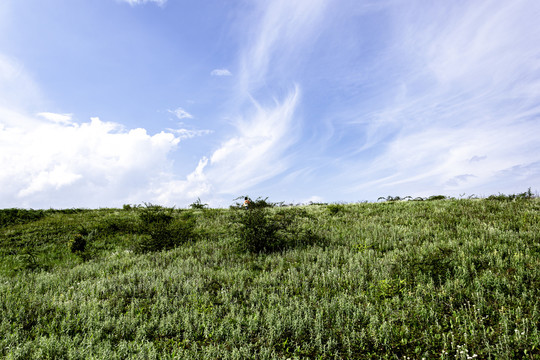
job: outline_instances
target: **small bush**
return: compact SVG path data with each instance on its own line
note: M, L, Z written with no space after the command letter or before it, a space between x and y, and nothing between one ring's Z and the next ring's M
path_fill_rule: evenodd
M193 238L194 218L184 216L182 219L175 219L173 215L174 208L166 208L156 205L146 204L146 207L141 209L139 215L139 223L138 234L143 236L137 236L135 243L135 250L139 252L146 252L166 250L176 247Z
M282 210L272 214L268 209L262 208L257 208L240 213L236 220L239 225L236 231L240 250L255 253L267 253L285 250L289 248L306 245L323 244L322 238L314 233L311 229L305 227L297 221L299 218L307 216L305 210L294 211L295 209Z
M433 195L426 199L426 200L431 201L440 200L444 200L448 198L444 195Z
M328 212L332 215L336 215L337 214L345 209L345 206L341 204L331 204L327 205L327 207Z
M85 236L79 233L80 234L77 234L71 239L69 243L69 247L72 253L79 253L85 251L85 250L87 243Z
M283 248L284 244L283 238L279 236L278 231L282 229L282 224L272 219L265 210L260 208L246 211L239 218L240 227L237 234L239 239L240 249L255 253L263 252L267 253L279 250Z
M372 284L372 288L374 288L376 294L379 299L384 299L391 298L404 292L406 285L406 281L402 279L396 278L398 279L383 279L379 281L375 284Z

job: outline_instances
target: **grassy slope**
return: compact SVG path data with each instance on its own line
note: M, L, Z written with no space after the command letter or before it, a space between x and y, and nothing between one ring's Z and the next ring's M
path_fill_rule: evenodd
M328 240L326 245L293 248L281 253L253 254L237 251L230 210L181 211L174 216L195 218L199 238L170 251L141 254L131 252L137 211L105 209L84 211L46 212L39 218L0 227L0 356L10 358L124 359L129 358L230 359L311 358L464 358L540 358L540 203L538 199L514 201L482 200L455 200L321 206L270 210L296 212L296 222ZM68 251L68 242L83 227L97 230L84 260Z

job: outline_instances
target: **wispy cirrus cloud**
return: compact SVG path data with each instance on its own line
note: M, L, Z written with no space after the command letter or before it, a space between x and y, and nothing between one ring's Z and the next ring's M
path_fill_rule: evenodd
M280 90L269 89L264 79L271 79L292 61L290 52L309 45L305 42L315 30L317 22L321 19L326 1L318 1L277 2L261 3L258 9L245 18L250 20L243 25L250 29L239 59L239 69L236 85L235 107L240 110L230 121L235 131L211 154L201 159L195 171L184 180L172 180L170 184L155 191L164 194L162 199L179 199L187 193L191 194L194 198L205 195L214 197L219 204L219 196L230 196L248 191L255 186L284 172L291 166L291 154L286 151L299 139L300 122L296 111L301 99L301 86L288 76L278 80ZM218 68L212 75L227 74Z
M132 6L140 5L148 3L155 3L156 5L163 6L167 3L167 0L116 0L118 1L125 2L131 5Z
M169 132L176 134L179 139L188 139L210 134L214 131L206 129L199 130L179 129L168 129Z
M214 76L232 76L232 73L227 69L215 69L211 71L211 75Z
M323 18L324 12L329 2L325 0L315 0L311 1L302 0L292 2L280 1L272 2L261 6L255 11L256 15L251 17L248 26L255 30L247 33L249 37L245 40L249 45L244 48L240 60L240 88L247 93L254 92L268 84L268 80L276 81L275 76L281 76L288 77L290 68L298 61L300 53L309 46L310 42L315 40L318 31L317 27Z
M71 124L72 122L72 118L73 114L60 114L48 112L42 112L37 114L37 116L41 117L47 120L51 121L55 123L66 124Z
M492 1L458 4L448 3L442 8L417 4L400 13L398 22L400 30L393 43L400 45L391 48L393 58L404 58L404 70L396 76L395 86L399 91L385 90L394 97L390 104L376 112L378 121L368 121L359 117L358 124L365 127L371 138L366 142L384 146L374 161L363 160L362 183L354 191L387 193L394 191L415 195L425 195L442 192L497 192L502 183L509 183L511 169L529 168L530 179L540 180L540 173L533 174L534 164L539 161L540 145L535 134L539 132L540 107L537 96L540 85L540 70L537 60L540 56L540 30L535 24L540 8L537 2L521 1L502 4ZM523 184L524 189L532 184Z
M185 110L181 108L177 108L176 110L168 110L168 112L174 114L177 118L181 120L184 119L192 119L193 117L193 115L192 115Z

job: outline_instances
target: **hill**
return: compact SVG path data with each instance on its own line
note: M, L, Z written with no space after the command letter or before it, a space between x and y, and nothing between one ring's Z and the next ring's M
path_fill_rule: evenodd
M127 359L131 358L190 359L341 359L418 358L461 359L540 358L540 199L499 196L486 199L454 199L278 207L249 210L229 209L168 209L153 205L126 206L122 209L0 210L0 356L11 359Z

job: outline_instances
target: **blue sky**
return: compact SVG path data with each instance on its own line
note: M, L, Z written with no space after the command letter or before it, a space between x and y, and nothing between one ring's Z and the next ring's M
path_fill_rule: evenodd
M247 1L225 0L2 0L0 8L0 207L52 208L79 207L111 207L148 202L184 208L198 198L212 206L229 206L238 195L261 196L286 203L375 201L379 196L485 195L539 190L540 168L540 2L535 0L491 1L343 0Z

